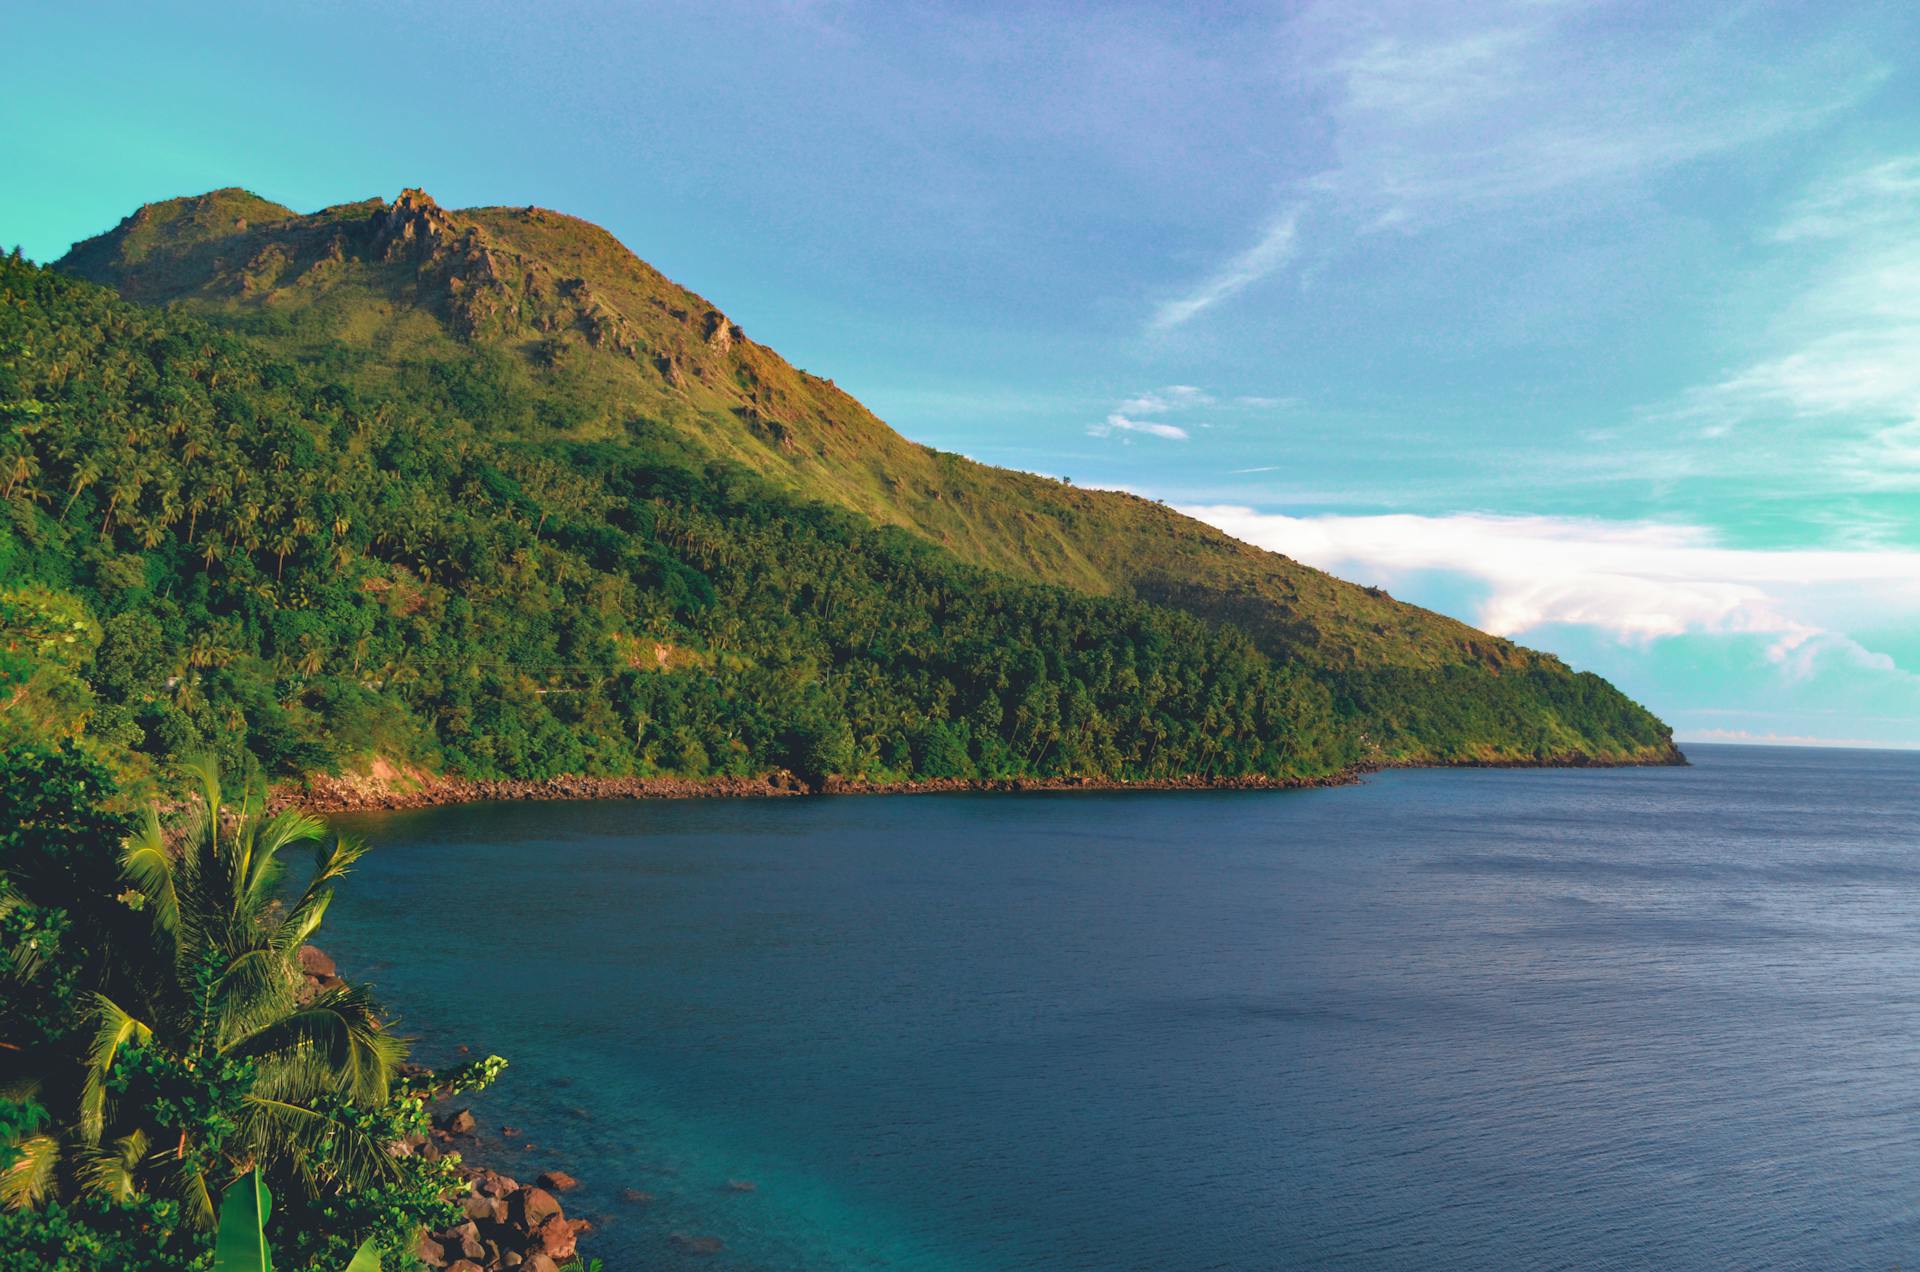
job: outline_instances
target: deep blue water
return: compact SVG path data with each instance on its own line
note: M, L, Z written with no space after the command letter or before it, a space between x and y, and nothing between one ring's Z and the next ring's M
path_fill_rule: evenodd
M1696 747L1692 769L1395 772L1347 789L1285 793L968 796L498 805L343 819L378 844L334 905L323 942L403 1015L431 1061L462 1041L512 1058L507 1078L477 1106L489 1131L510 1119L540 1148L500 1150L536 1169L561 1163L584 1180L568 1209L602 1221L592 1247L612 1269L1058 1269L1888 1267L1920 1259L1920 754ZM672 1232L724 1239L717 1257L678 1251Z

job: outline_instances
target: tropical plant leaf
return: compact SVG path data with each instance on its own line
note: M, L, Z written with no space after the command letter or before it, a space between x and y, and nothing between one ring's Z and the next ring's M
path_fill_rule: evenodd
M360 1247L347 1267L346 1272L381 1272L381 1258L374 1241L370 1238Z
M220 1205L218 1230L214 1254L214 1272L271 1272L272 1264L264 1227L270 1212L271 1196L257 1166L227 1188Z

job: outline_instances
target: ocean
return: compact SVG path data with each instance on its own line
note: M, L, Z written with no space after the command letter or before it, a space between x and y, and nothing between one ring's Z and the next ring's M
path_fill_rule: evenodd
M1391 771L1346 788L1291 792L1006 794L482 805L334 819L376 843L336 900L319 940L353 977L371 980L429 1063L498 1051L512 1067L475 1105L485 1160L523 1177L559 1165L581 1179L567 1212L596 1222L585 1250L627 1269L1064 1269L1893 1267L1920 1259L1920 753L1696 746L1693 768Z

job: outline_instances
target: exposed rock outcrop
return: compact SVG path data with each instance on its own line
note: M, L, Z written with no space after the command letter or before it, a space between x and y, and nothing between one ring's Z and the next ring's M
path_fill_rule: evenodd
M445 1150L461 1150L463 1159L458 1169L467 1191L457 1199L462 1216L454 1225L422 1235L415 1253L428 1268L454 1272L464 1264L477 1272L555 1268L577 1256L580 1236L593 1228L588 1219L569 1218L551 1189L577 1186L572 1177L559 1170L544 1171L533 1184L524 1183L494 1168L465 1161L476 1127L469 1110L461 1109L438 1116L433 1136L399 1146L401 1150L438 1158Z

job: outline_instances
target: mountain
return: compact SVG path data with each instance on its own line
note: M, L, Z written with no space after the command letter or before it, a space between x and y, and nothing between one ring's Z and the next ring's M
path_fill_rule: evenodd
M145 207L107 234L77 245L56 267L148 304L174 303L307 361L337 357L341 345L359 353L358 374L373 379L407 363L491 352L549 409L543 424L517 433L620 439L635 421L660 422L680 433L692 453L738 462L789 490L919 534L971 563L1096 594L1132 595L1236 623L1270 652L1329 667L1534 667L1544 656L1246 544L1151 501L980 464L907 441L830 381L799 371L743 333L716 305L669 281L596 225L538 208L442 209L418 190L301 216L244 191L227 190Z
M45 270L11 263L0 324L0 408L11 422L0 570L43 589L34 604L99 620L98 653L72 675L96 725L141 755L235 746L286 772L339 767L375 754L472 775L797 772L867 776L1311 777L1373 762L1660 762L1678 759L1664 725L1609 686L1550 657L1246 545L1153 502L974 463L906 441L830 382L796 369L587 222L534 208L444 211L420 191L301 215L240 190L150 205Z

